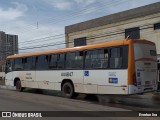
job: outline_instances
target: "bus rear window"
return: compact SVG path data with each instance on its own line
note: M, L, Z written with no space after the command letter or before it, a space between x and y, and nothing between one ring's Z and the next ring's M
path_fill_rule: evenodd
M150 50L150 55L152 56L156 56L156 51L154 50Z

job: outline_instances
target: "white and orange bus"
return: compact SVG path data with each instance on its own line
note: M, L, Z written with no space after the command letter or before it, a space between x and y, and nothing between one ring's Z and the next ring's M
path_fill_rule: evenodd
M53 50L42 52L36 52L29 54L21 54L9 56L7 57L6 70L6 80L5 78L6 85L16 86L17 90L21 91L25 88L33 88L55 90L60 90L65 96L70 98L75 97L80 93L89 94L119 94L124 95L131 94L135 94L154 91L157 89L157 64L156 47L154 43L146 40L138 40L126 39L124 40L112 41L93 45L79 46L81 47L66 48L57 50Z

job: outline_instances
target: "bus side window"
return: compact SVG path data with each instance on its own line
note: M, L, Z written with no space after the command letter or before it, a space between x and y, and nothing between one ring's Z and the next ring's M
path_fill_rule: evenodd
M103 69L108 67L108 49L93 49L95 50L85 51L85 68L99 69Z
M66 57L65 67L69 69L82 69L83 67L83 52L81 51L78 51L74 52L68 53L67 52Z
M42 56L37 56L36 59L36 69L39 70L47 70L48 68L48 55L40 55Z
M52 54L54 55L50 55L49 60L49 69L57 69L57 54Z
M24 66L23 68L23 60L22 62L23 58L16 58L18 59L14 59L14 70L16 71L23 70Z
M115 47L117 48L111 48L110 51L110 68L121 68L122 66L122 54L121 53L122 51L120 47Z
M98 58L100 57L98 52L100 51L98 50L93 50L91 56L91 64L92 68L101 68L101 60Z
M88 68L92 68L91 57L92 51L90 49L89 51L85 51L85 68L90 69Z
M74 63L76 68L81 69L83 68L83 51L77 51L75 57L75 63Z
M128 68L128 46L122 46L123 50L122 54L123 56L122 65L123 63L122 68L124 69Z
M92 68L94 68L103 69L108 67L108 50L106 49L96 49L98 50L93 50L93 51L91 59L92 58L91 60L92 64Z
M12 65L11 60L7 60L6 64L6 68L5 72L7 73L12 71Z
M100 53L101 64L101 68L108 68L108 49L103 49Z
M60 68L63 69L65 64L65 54L58 54L57 63L57 68L60 69Z
M75 68L75 62L74 64L75 60L75 52L70 52L72 53L66 53L66 57L65 66L68 70L69 69Z
M28 58L24 58L24 70L34 70L35 68L35 59L34 58L36 57L26 57Z

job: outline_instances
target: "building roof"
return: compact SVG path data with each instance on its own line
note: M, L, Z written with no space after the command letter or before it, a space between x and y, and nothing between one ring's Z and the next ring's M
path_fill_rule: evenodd
M66 34L75 32L84 30L92 28L101 26L114 23L127 20L131 19L145 16L158 13L160 12L160 2L156 2L158 3L151 4L144 6L136 8L121 12L117 13L102 17L98 18L83 22L71 25L65 27L65 32Z

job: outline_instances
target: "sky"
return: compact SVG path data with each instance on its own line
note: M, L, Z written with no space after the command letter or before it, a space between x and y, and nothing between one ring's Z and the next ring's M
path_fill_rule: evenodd
M100 17L112 14L130 9L150 4L157 2L160 2L160 0L0 0L0 31L3 31L7 34L13 34L18 35L19 41L19 53L26 53L30 52L47 50L63 48L64 44L65 34L64 36L65 26L66 26L81 22Z

